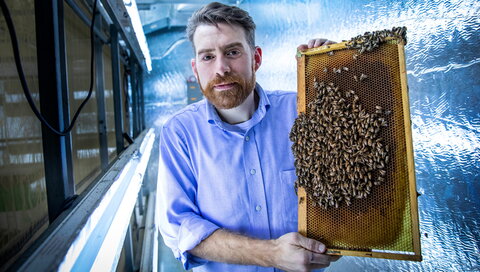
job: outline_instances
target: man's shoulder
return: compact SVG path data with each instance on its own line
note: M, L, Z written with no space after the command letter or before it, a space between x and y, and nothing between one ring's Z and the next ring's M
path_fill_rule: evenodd
M195 122L202 118L203 113L202 109L203 109L205 104L205 100L201 100L201 101L194 103L188 105L174 113L167 119L163 125L163 127L166 127L180 124L181 123L186 124L191 122Z
M275 90L264 90L266 94L269 98L272 97L296 97L297 93L294 91Z
M270 90L266 91L265 92L265 93L269 100L271 104L272 105L276 105L286 103L296 103L296 101L297 93L293 91L289 91L275 90L272 91Z

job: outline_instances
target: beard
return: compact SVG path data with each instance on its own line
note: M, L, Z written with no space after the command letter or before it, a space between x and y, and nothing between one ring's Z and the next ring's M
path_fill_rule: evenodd
M203 88L199 78L200 88L206 99L218 109L230 109L238 106L244 102L246 98L250 95L254 88L256 79L255 74L253 67L252 68L252 76L249 78L244 78L239 75L235 73L230 73L223 76L218 75L212 80L208 82L205 88ZM214 90L214 86L220 84L229 84L233 83L234 86L229 90L219 91Z

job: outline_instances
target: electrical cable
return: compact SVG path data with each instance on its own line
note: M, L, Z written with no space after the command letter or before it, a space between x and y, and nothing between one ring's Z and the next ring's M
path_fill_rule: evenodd
M90 30L91 45L90 72L90 85L88 94L75 113L71 123L65 131L59 131L51 126L43 115L38 110L33 100L26 81L22 65L20 58L19 47L15 29L13 23L9 10L6 4L5 0L0 0L0 4L3 15L4 15L11 39L15 62L23 90L28 103L34 113L41 122L44 125L57 135L64 136L68 135L71 131L82 109L88 101L91 96L93 91L94 69L94 25L96 14L97 0L94 0Z

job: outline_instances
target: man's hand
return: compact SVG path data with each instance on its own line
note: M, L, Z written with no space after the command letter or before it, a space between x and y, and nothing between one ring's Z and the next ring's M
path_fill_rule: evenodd
M329 266L331 262L338 260L341 256L333 256L324 254L326 250L326 246L322 243L316 240L307 238L295 232L291 232L284 235L273 241L274 242L273 255L273 266L286 271L310 271L314 269L324 268Z
M305 50L313 48L331 44L335 44L336 42L328 40L328 39L319 38L317 39L312 39L306 44L302 44L297 47L297 50L300 51L305 51Z
M209 260L220 262L247 265L257 265L267 267L275 267L285 271L308 271L329 266L331 262L338 260L339 256L332 256L324 254L326 250L325 245L318 241L311 239L305 237L296 232L288 233L274 240L266 240L256 239L233 233L223 229L218 229L194 248L188 252L198 257Z

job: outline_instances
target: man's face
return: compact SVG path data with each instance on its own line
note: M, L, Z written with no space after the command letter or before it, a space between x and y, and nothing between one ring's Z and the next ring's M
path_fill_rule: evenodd
M220 23L218 26L210 25L201 25L197 27L193 39L195 47L195 59L192 60L192 69L200 85L202 91L206 98L218 109L229 109L239 106L253 90L255 85L255 71L260 67L261 61L261 49L257 47L254 51L247 43L244 29L240 26L224 24Z

